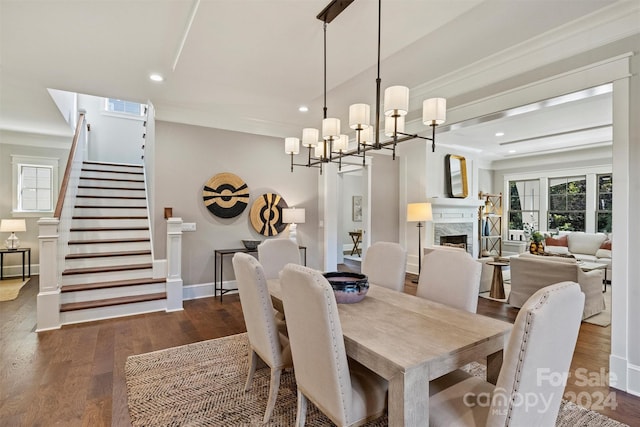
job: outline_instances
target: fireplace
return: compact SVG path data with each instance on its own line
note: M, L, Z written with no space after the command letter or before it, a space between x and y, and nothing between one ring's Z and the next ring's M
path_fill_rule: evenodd
M467 251L467 234L461 234L459 235L444 235L440 236L439 244L443 246L449 246L460 247Z

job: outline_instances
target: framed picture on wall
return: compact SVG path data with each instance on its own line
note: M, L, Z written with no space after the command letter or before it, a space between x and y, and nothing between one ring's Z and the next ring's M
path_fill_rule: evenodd
M362 196L358 195L354 195L353 197L352 195L352 219L354 222L358 222L362 221Z

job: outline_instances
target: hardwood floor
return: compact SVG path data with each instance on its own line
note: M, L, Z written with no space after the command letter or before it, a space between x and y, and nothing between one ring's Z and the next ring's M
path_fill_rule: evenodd
M67 326L55 331L35 333L38 278L34 276L14 301L0 302L0 353L2 364L0 379L0 426L129 426L124 368L127 356L244 332L245 327L238 295L225 295L223 304L213 297L184 302L184 311L169 313L161 312L110 320ZM610 329L583 323L572 365L572 373L581 367L588 373L598 373L607 367L610 344ZM606 407L598 412L631 425L640 425L640 398L603 386L593 385L579 386L580 379L570 378L567 390L581 396L583 405L589 397L593 405L599 392L605 396L613 391L617 404L615 411ZM479 298L478 313L513 322L518 311L501 303ZM341 266L342 270L359 271L359 262L351 262ZM407 276L406 292L415 293L416 286L409 281L414 277Z

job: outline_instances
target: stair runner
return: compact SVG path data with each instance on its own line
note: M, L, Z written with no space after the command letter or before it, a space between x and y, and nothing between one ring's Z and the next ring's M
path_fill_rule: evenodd
M62 275L62 303L60 309L63 324L82 322L162 310L166 310L166 278L152 278L152 256L148 212L143 170L142 166L112 163L84 162L81 172L76 203L74 207L65 265Z

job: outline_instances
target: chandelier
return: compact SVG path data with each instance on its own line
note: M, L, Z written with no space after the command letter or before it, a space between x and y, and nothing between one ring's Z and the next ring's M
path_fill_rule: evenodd
M326 96L327 45L326 36L327 25L355 0L332 0L316 17L323 22L324 36L324 101L321 131L316 128L303 128L302 139L295 137L285 137L285 153L291 156L291 173L298 166L319 168L321 174L323 163L338 162L340 171L343 157L352 156L362 157L362 164L365 165L365 153L370 150L388 149L393 151L392 157L395 161L396 147L398 143L418 138L432 142L432 151L435 151L435 128L446 121L446 98L432 98L423 101L423 123L431 128L431 137L405 133L405 117L409 109L409 88L404 86L391 86L384 90L384 114L385 118L384 135L392 139L380 142L380 121L381 87L380 69L381 33L381 4L382 0L378 0L378 30L375 120L371 125L371 109L368 104L360 103L349 106L349 127L356 132L356 148L348 150L349 137L341 132L340 118L327 117ZM294 156L300 153L300 143L309 149L307 163L294 163Z

